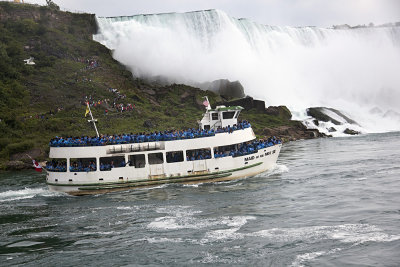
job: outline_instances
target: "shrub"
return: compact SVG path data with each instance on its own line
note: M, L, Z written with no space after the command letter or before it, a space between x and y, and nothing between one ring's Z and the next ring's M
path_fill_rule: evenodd
M34 144L32 141L22 141L24 142L8 144L6 148L7 152L8 150L9 155L12 155L18 153L24 152L32 148L33 148Z
M5 138L0 138L0 150L2 150L7 147L7 144L8 146L11 142L12 141L8 138L4 137Z
M31 19L24 19L15 23L15 29L18 33L23 34L33 34L37 32L38 28L38 24L34 21Z

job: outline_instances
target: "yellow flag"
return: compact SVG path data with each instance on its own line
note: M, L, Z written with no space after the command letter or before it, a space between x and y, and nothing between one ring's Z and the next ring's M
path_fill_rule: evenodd
M89 108L88 104L86 108L85 117L86 117L89 112Z

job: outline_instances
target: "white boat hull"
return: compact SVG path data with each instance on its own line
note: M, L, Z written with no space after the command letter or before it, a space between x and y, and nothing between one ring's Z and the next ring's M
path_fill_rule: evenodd
M77 172L48 172L47 177L47 183L50 190L55 191L65 192L72 195L80 195L95 194L132 188L141 187L150 187L168 183L182 183L186 184L224 181L251 177L271 169L275 166L282 144L276 144L276 145L261 149L255 153L247 155L235 157L229 156L221 158L214 158L202 160L175 162L177 163L166 163L151 165L147 164L145 168L137 168L130 166L119 168L114 168L109 171ZM227 136L229 135L230 143L234 139L248 141L254 139L254 134L251 129L247 129L234 134L223 133L216 136L204 138L196 140L184 140L170 141L163 144L164 149L138 153L146 153L164 151L167 149L170 151L184 149L193 149L193 141L198 142L197 147L203 147L210 142L217 144L224 145ZM86 150L90 150L98 158L107 152L108 147L81 147L83 156L88 154ZM50 157L65 157L65 154L61 156L61 150L70 149L74 154L67 157L79 157L76 148L54 148L50 152ZM127 156L135 153L121 153L117 155ZM173 145L173 149L167 147Z

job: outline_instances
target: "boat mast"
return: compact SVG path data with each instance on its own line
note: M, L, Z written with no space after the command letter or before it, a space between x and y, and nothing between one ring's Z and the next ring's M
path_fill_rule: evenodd
M97 136L98 138L99 136L99 135L96 125L97 119L94 119L90 108L89 102L86 102L89 112L90 116L91 116L91 120L88 120L88 122L92 122L94 126Z

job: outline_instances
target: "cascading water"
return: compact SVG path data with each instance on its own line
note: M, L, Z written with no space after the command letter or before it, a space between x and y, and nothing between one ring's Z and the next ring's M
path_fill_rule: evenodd
M130 67L136 76L164 76L174 81L185 83L205 82L223 78L241 81L247 94L265 100L268 105L287 105L298 119L304 118L302 111L311 106L323 106L336 108L348 114L360 124L363 131L374 132L394 130L400 130L400 120L397 116L400 97L400 27L373 27L337 29L330 29L311 27L282 27L261 25L245 19L235 19L218 10L208 10L195 12L132 16L128 17L98 18L100 32L93 38L114 51L114 57L121 62ZM379 108L382 112L369 112L374 108Z

